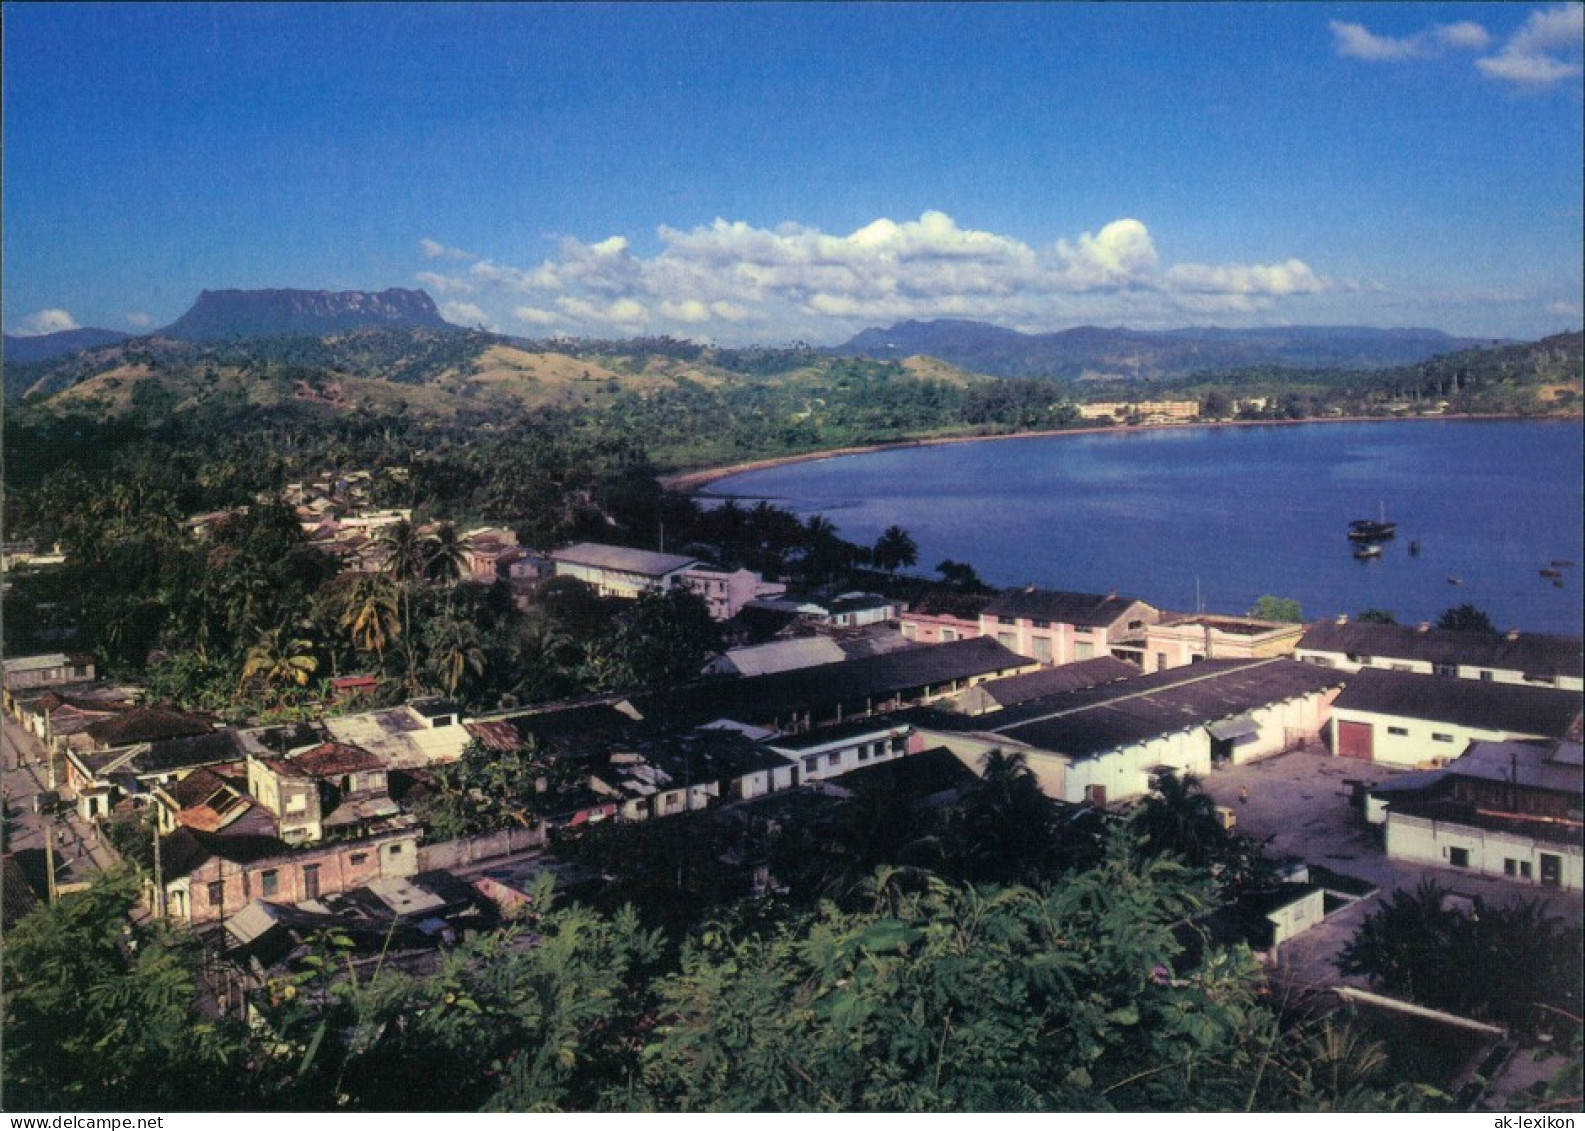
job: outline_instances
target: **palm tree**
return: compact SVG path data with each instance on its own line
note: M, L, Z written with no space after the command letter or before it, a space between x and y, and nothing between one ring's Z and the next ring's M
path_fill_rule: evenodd
M959 810L957 832L964 842L966 862L974 879L1001 882L1035 883L1054 867L1057 808L1045 794L1023 754L994 749L985 756L980 783L969 792Z
M293 686L306 687L320 664L314 655L312 642L306 639L290 636L285 627L277 627L268 631L247 651L239 683L239 691L254 681L260 681L268 688L277 689L277 702L280 697L279 688Z
M889 573L895 573L897 569L914 566L917 562L917 545L912 537L900 526L892 525L884 531L873 547L873 561L876 566Z
M365 652L373 651L382 665L385 645L401 636L402 628L396 587L387 576L376 574L358 573L349 577L337 595L338 624L348 630L355 646Z
M474 677L483 675L485 659L483 651L479 644L478 631L471 622L447 618L441 625L437 634L438 639L430 654L430 666L447 696L455 696L471 672Z
M397 580L403 582L413 582L424 576L427 556L424 540L419 537L409 521L403 520L384 528L378 540L390 553L384 570Z
M431 581L452 584L461 578L467 557L467 544L460 538L454 525L448 522L440 525L436 531L424 544L425 553L424 574Z
M1180 777L1170 773L1162 776L1154 793L1141 804L1132 821L1134 827L1143 835L1145 852L1152 857L1172 852L1193 867L1207 867L1225 855L1229 845L1229 836L1221 821L1214 798L1204 792L1200 780L1191 774Z

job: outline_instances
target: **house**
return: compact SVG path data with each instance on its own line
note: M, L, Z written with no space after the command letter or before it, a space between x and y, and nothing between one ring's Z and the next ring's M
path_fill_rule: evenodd
M580 543L550 554L557 577L570 577L588 584L601 596L635 599L647 592L671 589L685 583L684 572L700 564L696 558L593 543Z
M113 724L134 713L142 716L137 725L113 733L98 723L67 739L65 754L66 786L76 794L78 812L86 819L106 818L123 798L144 799L154 786L169 783L198 768L242 763L245 753L240 733L230 729L216 730L203 722L204 730L189 734L188 717L169 712L150 712L139 707L105 721ZM97 731L100 736L112 733L118 738L133 737L132 741L104 747L93 741L83 742Z
M849 628L888 623L897 619L901 611L901 603L876 594L850 592L829 600L801 597L770 597L758 598L746 604L745 608L787 614L808 625Z
M824 727L797 735L786 735L766 741L767 748L799 767L799 780L804 783L828 779L871 765L904 757L908 752L908 738L912 731L911 724L882 716L841 725Z
M506 528L485 527L465 532L461 535L465 548L467 574L474 581L492 585L500 575L502 563L510 556L515 560L519 555L516 533Z
M311 843L334 837L360 837L413 822L390 797L387 766L373 753L334 740L296 751L283 758L247 757L248 790L277 820L279 838L289 844Z
M914 715L921 743L946 745L973 767L992 749L1021 752L1047 795L1066 802L1102 805L1146 794L1160 775L1167 773L1206 775L1222 764L1242 764L1299 746L1322 730L1344 676L1280 658L1251 661L1218 660L1070 691L971 719L942 712Z
M322 726L334 741L372 753L389 769L412 769L458 761L471 738L462 723L459 709L448 701L436 698L416 699L397 707L351 715L327 718Z
M397 829L361 840L319 844L295 851L279 839L266 836L229 836L183 827L160 840L163 914L195 926L218 921L238 913L255 899L297 903L345 892L383 878L409 878L417 873L419 831L415 828Z
M95 680L95 663L92 656L78 654L50 653L38 655L11 657L3 660L3 678L7 701L6 706L10 711L10 696L13 690L64 685Z
M1164 615L1160 621L1145 627L1143 669L1147 672L1160 671L1209 659L1254 659L1293 654L1306 628L1301 624L1259 620L1251 618L1206 614Z
M698 564L684 570L682 576L684 584L704 600L713 619L723 621L733 618L751 601L778 597L786 593L786 587L783 583L766 581L756 572L746 569L731 571Z
M1107 655L1138 661L1142 658L1146 627L1160 620L1158 611L1141 601L1125 597L1040 590L1032 587L1003 593L986 604L980 614L980 635L994 638L1006 648L1047 665L1059 665Z
M1294 658L1347 671L1375 668L1480 681L1574 691L1585 690L1585 646L1580 638L1515 632L1500 634L1436 629L1425 623L1415 626L1352 622L1346 616L1309 626L1295 649Z
M273 836L276 830L273 817L218 769L205 766L190 771L180 778L154 784L150 790L160 835L167 835L182 827L212 833L224 832L228 835Z
M1473 740L1499 741L1517 738L1547 739L1577 736L1581 722L1581 699L1578 693L1439 675L1425 675L1363 667L1347 677L1347 686L1333 705L1330 737L1334 755L1405 768L1445 764L1462 754Z
M1387 856L1394 860L1463 870L1525 884L1580 892L1585 884L1585 813L1585 761L1579 741L1478 741L1439 772L1404 775L1370 791L1376 814L1384 824Z

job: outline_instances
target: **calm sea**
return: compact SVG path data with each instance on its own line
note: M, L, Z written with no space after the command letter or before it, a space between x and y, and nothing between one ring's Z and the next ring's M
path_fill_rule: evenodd
M1449 606L1471 602L1488 612L1499 627L1575 635L1582 634L1581 580L1585 435L1578 422L1404 421L1138 431L909 448L802 463L735 476L713 484L704 495L769 500L801 514L824 512L847 539L869 544L892 523L907 529L919 545L918 573L928 575L943 558L970 562L990 584L1129 594L1166 609L1243 613L1263 594L1296 598L1310 619L1373 608L1391 610L1402 624L1434 619ZM1349 521L1383 514L1399 529L1378 560L1356 561L1346 535ZM1540 574L1558 562L1561 583Z

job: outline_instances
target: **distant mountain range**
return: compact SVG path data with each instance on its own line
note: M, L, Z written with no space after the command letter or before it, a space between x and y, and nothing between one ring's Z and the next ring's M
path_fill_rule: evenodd
M3 358L7 364L28 364L50 360L86 350L114 344L128 339L131 335L117 331L93 328L81 328L34 336L3 335Z
M432 298L425 291L394 288L379 292L334 292L285 289L203 291L191 308L173 323L145 336L191 342L209 342L285 336L321 336L374 327L396 327L436 330L461 330L442 318ZM31 364L126 341L134 335L112 330L87 328L36 336L3 336L4 360L11 364Z
M1111 378L1156 380L1189 376L1206 370L1277 366L1304 369L1371 369L1416 363L1441 354L1502 344L1498 341L1460 338L1426 328L1385 330L1362 327L1291 326L1242 330L1201 327L1164 331L1148 331L1087 326L1047 334L1027 334L981 322L960 320L906 321L885 329L871 327L827 353L889 361L923 353L967 371L1005 377L1044 377L1072 380Z

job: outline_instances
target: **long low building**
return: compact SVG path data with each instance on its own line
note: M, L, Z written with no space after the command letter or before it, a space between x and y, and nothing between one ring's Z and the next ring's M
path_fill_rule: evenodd
M1347 677L1347 687L1332 706L1332 748L1337 755L1404 768L1435 766L1458 758L1473 741L1562 738L1578 735L1581 723L1581 698L1579 693L1501 683L1363 668Z
M1436 629L1427 624L1412 626L1349 621L1346 616L1309 626L1293 652L1297 659L1346 671L1380 669L1541 688L1578 691L1585 689L1585 652L1581 638L1513 632L1504 634Z
M918 720L922 742L946 744L974 764L990 749L1022 752L1048 795L1067 802L1103 805L1147 793L1155 777L1166 772L1205 775L1221 764L1240 764L1294 748L1321 733L1344 678L1342 674L1282 658L1252 661L1213 661L1071 691L977 718L953 719L941 714Z

